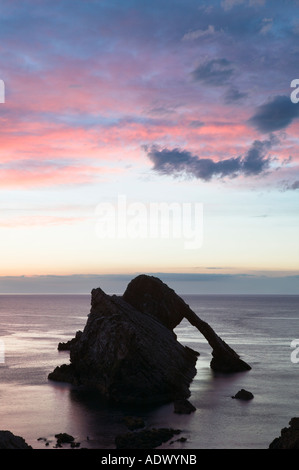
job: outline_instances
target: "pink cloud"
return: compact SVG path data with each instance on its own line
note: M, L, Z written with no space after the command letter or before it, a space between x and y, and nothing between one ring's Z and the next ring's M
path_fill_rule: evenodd
M117 169L109 169L101 167L83 166L68 166L60 168L50 165L46 165L34 167L30 167L29 163L27 168L24 164L22 169L15 168L1 169L1 176L2 179L1 184L2 189L8 188L11 189L36 187L34 188L58 186L72 186L76 185L89 184L104 178L114 173L121 171Z
M31 187L67 184L82 184L94 182L98 175L115 171L120 162L140 162L141 146L153 144L184 148L198 155L216 160L241 155L259 135L245 123L251 113L244 107L230 108L220 103L217 94L219 90L208 92L206 96L191 83L182 87L178 78L183 76L174 57L161 52L160 56L155 58L149 48L144 48L142 57L127 52L121 62L115 55L78 61L56 58L55 69L44 70L39 74L31 75L29 80L24 70L12 76L9 94L1 122L2 143L0 153L0 165L30 159L42 161L51 160L54 164L40 171L35 169L27 170L2 167L2 187ZM298 131L298 124L294 123L288 130L288 138L277 157L281 162L291 154L297 160L299 156L291 137ZM76 167L59 168L60 160L71 159L76 161ZM189 126L194 121L202 121L201 127ZM90 161L98 162L102 168L94 168ZM148 72L155 70L154 65L158 59L159 65L158 72ZM142 164L149 166L145 158ZM112 168L104 168L109 163Z

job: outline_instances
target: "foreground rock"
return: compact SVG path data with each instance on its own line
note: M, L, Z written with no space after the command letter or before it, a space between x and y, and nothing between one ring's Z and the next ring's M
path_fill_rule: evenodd
M157 429L145 430L137 432L132 432L124 434L117 436L115 440L115 444L117 449L153 449L157 447L170 440L173 436L181 433L181 431L179 430L164 428Z
M202 321L177 294L159 279L151 276L141 275L130 282L123 296L108 296L100 288L92 290L91 309L84 329L70 344L70 364L58 367L49 375L49 379L96 387L102 396L117 403L144 404L158 404L166 402L187 399L190 395L189 386L196 372L196 364L198 353L178 342L173 330L184 317L203 334L213 348L211 366L215 371L232 372L249 370L250 366L243 361L214 331L207 323Z
M282 429L280 437L275 438L269 446L269 449L299 449L299 417L295 417L290 420L288 429L287 427Z
M14 435L12 432L5 430L1 431L0 432L0 449L31 449L33 448L26 443L26 442L22 437Z

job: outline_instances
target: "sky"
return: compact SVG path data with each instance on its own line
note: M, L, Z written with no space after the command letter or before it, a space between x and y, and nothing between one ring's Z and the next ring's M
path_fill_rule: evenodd
M158 275L179 291L198 293L298 293L299 278L298 211L299 181L299 0L293 0L88 0L1 0L0 9L0 145L0 228L1 237L0 293L63 292L85 293L103 284L107 291L120 290L139 272Z

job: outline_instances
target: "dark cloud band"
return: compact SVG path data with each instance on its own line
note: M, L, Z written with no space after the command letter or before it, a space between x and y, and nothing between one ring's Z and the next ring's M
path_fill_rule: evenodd
M235 177L242 174L246 176L259 175L268 169L272 158L267 155L274 142L274 138L264 141L255 141L245 155L221 160L216 162L209 158L200 158L192 154L188 151L179 149L169 149L165 148L161 150L156 147L146 148L147 154L153 165L153 170L160 174L176 176L181 174L201 180L208 181L215 177L223 178L228 177Z
M227 83L230 78L232 77L234 70L231 64L231 62L224 58L214 59L206 62L198 66L192 73L193 79L204 83L208 85L217 86L221 86Z
M254 115L249 119L249 123L258 130L263 133L272 132L279 130L284 129L290 125L294 119L299 118L299 107L295 105L291 101L289 96L277 95L270 101L258 107Z

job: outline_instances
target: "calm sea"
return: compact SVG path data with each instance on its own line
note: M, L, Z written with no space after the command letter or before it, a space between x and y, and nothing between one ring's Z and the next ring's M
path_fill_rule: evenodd
M104 405L93 393L74 390L70 385L48 382L47 375L58 365L69 362L69 353L57 351L58 342L70 340L77 330L84 328L90 308L90 295L0 295L0 359L0 429L6 429L24 437L28 444L35 448L45 448L45 441L37 440L41 437L48 439L50 449L56 444L55 433L66 432L73 435L82 447L113 449L115 436L127 430L122 421L124 415L135 413L144 418L149 427L173 427L181 429L186 442L166 443L163 448L190 449L265 449L287 424L293 416L299 416L298 382L299 376L299 364L291 361L292 340L299 338L299 296L183 296L185 300L200 317L209 323L222 338L252 366L252 371L225 376L215 374L210 370L211 350L205 339L196 329L184 322L176 330L179 341L201 352L197 364L198 373L192 383L190 400L198 410L190 415L175 415L171 404L144 411L140 410L124 410ZM254 399L248 402L231 399L242 387L254 393Z

